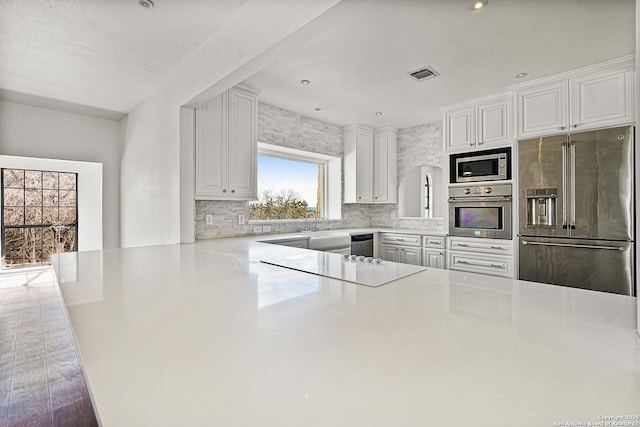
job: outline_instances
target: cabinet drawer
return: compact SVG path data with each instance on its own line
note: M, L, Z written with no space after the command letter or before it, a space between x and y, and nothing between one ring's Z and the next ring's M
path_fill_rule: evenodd
M421 246L422 244L421 237L423 236L417 235L404 234L382 233L382 244L391 244L407 246Z
M453 250L486 253L509 255L510 257L512 254L512 241L507 240L489 239L481 239L463 238L449 237L449 249Z
M448 269L453 270L471 272L513 278L513 258L508 256L490 255L484 254L484 255L465 252L448 251Z
M425 236L423 236L423 247L438 248L444 248L445 246L445 237Z

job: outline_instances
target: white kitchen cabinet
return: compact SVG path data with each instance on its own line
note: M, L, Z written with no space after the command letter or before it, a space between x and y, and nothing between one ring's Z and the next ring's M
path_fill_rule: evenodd
M577 77L570 80L571 108L571 124L572 130L581 130L590 128L607 127L614 125L634 122L633 97L633 66L628 66L615 70Z
M422 251L421 236L408 234L382 233L381 238L381 258L385 260L390 261L416 265L422 265Z
M382 244L382 259L395 262L417 265L422 265L422 259L421 248L406 246L402 246Z
M423 266L431 268L445 269L446 265L445 250L423 249Z
M357 125L344 127L344 203L397 203L397 130L392 128L383 128L375 130Z
M447 107L444 113L444 138L446 151L462 151L472 149L480 149L486 146L506 145L512 143L512 116L511 112L512 106L512 97L509 93L473 100Z
M450 270L464 271L505 277L514 278L515 276L513 249L513 244L511 240L476 238L448 237L447 265Z
M568 129L568 81L562 81L538 86L534 86L517 92L518 118L518 136L522 137L553 133L559 133Z
M257 99L255 93L245 88L234 87L196 109L195 180L195 198L202 200L252 200L257 198Z
M468 149L471 147L475 147L476 143L475 130L476 130L475 121L475 107L464 107L460 108L454 109L445 112L444 116L445 130L444 128L446 149L450 151L460 149Z
M446 268L446 262L445 237L423 236L423 244L422 265L426 267L444 269Z
M518 138L532 137L628 124L634 121L633 95L634 91L634 65L628 58L595 65L512 87L516 94L517 113L516 117Z

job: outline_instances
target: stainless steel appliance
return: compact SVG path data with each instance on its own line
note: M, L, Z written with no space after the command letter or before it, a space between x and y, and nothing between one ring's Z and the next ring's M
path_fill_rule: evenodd
M457 236L512 239L512 222L511 218L512 200L512 189L511 184L497 184L495 185L474 185L463 187L449 187L449 234Z
M518 142L519 228L519 275L520 279L634 296L634 252L633 127L622 127L525 140Z
M497 149L455 154L450 155L450 183L462 183L484 181L504 180L511 179L511 147Z
M367 257L373 257L373 234L363 234L359 235L351 235L351 254L356 255L361 255Z

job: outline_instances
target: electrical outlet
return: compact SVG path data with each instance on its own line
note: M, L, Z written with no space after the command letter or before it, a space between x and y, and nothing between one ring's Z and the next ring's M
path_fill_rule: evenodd
M264 225L262 228L262 230L264 233L271 232L271 225Z
M254 226L253 229L253 233L257 234L262 232L262 226Z
M238 214L238 224L241 225L245 224L245 214Z
M205 217L205 224L208 225L212 225L213 223L213 215L211 214L206 214Z

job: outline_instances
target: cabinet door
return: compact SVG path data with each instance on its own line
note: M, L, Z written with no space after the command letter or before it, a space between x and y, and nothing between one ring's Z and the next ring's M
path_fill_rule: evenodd
M447 150L465 149L475 146L475 107L468 107L446 112L444 117L445 127L445 146Z
M445 269L445 259L444 250L423 249L423 266L431 268Z
M397 246L385 245L381 245L381 257L383 260L395 262L400 262L399 257L399 251Z
M372 176L373 182L373 202L383 203L388 201L389 158L388 154L389 146L389 137L388 132L374 132L373 159L373 172Z
M418 247L400 247L400 262L408 264L418 265L421 266L422 264L422 249Z
M479 105L477 108L478 130L477 141L477 146L496 144L511 143L511 107L512 103L511 98L504 98L502 100Z
M518 137L537 136L547 134L556 134L568 130L568 81L564 81L523 89L518 91L517 98L518 118L517 116L518 128Z
M257 169L256 165L257 145L257 103L255 95L238 89L230 89L229 94L229 185L228 195L233 198L253 199L257 198Z
M631 67L620 69L607 72L587 75L571 79L570 83L571 91L571 130L580 130L628 123L633 121L633 72Z
M209 102L200 106L196 110L196 122L195 167L196 179L195 198L217 198L226 196L228 189L228 154L227 135L228 131L227 124L227 93L224 93Z
M513 263L513 258L504 256L488 254L466 252L448 251L448 268L451 270L464 271L483 274L513 278L514 274Z
M373 199L373 147L373 133L367 129L359 128L356 131L356 187L357 203L371 202Z

